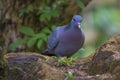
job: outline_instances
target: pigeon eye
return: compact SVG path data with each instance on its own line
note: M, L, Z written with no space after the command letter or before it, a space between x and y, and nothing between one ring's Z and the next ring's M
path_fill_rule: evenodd
M74 18L73 21L76 21Z

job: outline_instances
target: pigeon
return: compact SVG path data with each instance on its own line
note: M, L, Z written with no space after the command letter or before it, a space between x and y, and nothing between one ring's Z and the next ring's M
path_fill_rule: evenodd
M82 17L79 15L74 15L72 18L71 22L67 25L61 26L56 27L53 31L48 38L47 49L42 52L43 55L54 56L56 56L60 58L61 57L70 57L82 47L85 39L84 32L80 25L82 20Z

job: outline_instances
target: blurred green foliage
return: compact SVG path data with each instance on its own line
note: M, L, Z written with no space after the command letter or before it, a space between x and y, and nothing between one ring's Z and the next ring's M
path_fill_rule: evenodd
M69 71L65 79L63 80L73 80L73 73Z
M85 6L81 0L77 0L77 3L80 8L84 9L85 7Z
M93 18L94 22L93 20L94 23L92 23L96 26L93 28L97 28L95 29L103 32L105 33L103 34L107 34L109 36L116 34L118 31L116 30L120 30L119 29L118 25L120 25L119 23L120 19L120 15L119 17L120 11L118 9L111 7L107 7L103 8L105 7L101 7L99 8L93 12Z
M49 20L47 21L51 20L52 17L58 17L59 16L59 12L57 8L55 7L49 7L48 6L44 7L41 11L40 9L37 14L40 15L39 18L40 21L42 21Z
M18 16L21 18L25 18L23 17L30 15L28 14L33 14L34 17L38 25L38 27L34 22L35 26L31 27L32 26L24 26L24 25L19 28L19 32L22 33L23 37L18 40L15 42L10 44L9 46L9 50L13 50L12 51L16 50L19 46L24 45L26 46L26 49L36 49L32 51L37 51L37 49L40 50L47 42L47 38L48 36L51 32L56 26L54 26L59 24L59 23L57 19L55 18L60 17L60 13L64 10L63 8L67 7L70 3L70 1L68 0L60 0L56 1L58 0L52 1L54 2L42 0L41 2L34 3L34 0L32 4L18 10ZM77 0L78 4L78 5L80 8L84 8L84 4L80 1L82 0Z
M26 36L23 38L21 38L15 42L10 44L9 46L9 50L12 50L13 51L21 45L25 44L27 48L31 48L30 49L34 47L36 48L34 49L39 49L47 42L47 38L48 36L55 27L55 22L53 25L54 20L53 22L52 18L60 16L59 15L59 10L60 6L66 4L66 1L60 0L62 1L53 1L51 4L51 1L42 1L40 4L36 3L35 4L41 5L39 9L34 8L36 9L33 8L36 6L30 6L32 5L22 8L23 9L19 9L18 13L19 17L23 17L27 15L26 14L28 15L33 13L34 12L37 17L37 19L35 19L40 21L36 22L40 24L38 26L42 26L41 25L42 23L44 27L44 23L46 27L45 28L43 27L38 27L36 28L40 31L36 31L35 32L34 27L36 27L36 26L32 27L28 26L21 26L19 29L20 32L24 35ZM41 28L43 29L38 29ZM69 3L68 1L67 3Z
M84 45L84 47L78 51L75 55L72 56L74 57L78 56L82 57L86 57L90 55L95 52L96 49L100 47L99 46L106 42L109 38L115 35L120 34L120 15L119 17L120 12L118 8L117 8L112 5L113 6L104 6L94 7L89 13L90 18L86 21L88 22L85 21L82 22L82 27L83 27L85 31L91 29L95 32L93 33L97 35L96 36L92 35L86 34L86 32L84 33L90 37L90 38L97 37L91 40L94 40L89 44ZM86 23L89 22L91 24Z
M23 26L19 28L19 31L23 34L27 36L24 38L22 38L16 41L16 42L9 45L9 49L13 51L19 46L23 44L26 44L28 48L31 48L35 46L38 50L39 49L43 46L43 44L47 42L47 39L48 35L52 32L50 31L56 27L54 25L53 27L52 25L51 30L47 28L43 28L39 33L35 33L33 29L31 27L27 26Z
M21 9L18 11L19 15L18 13L19 17L21 17L25 14L28 14L32 12L34 10L30 7L28 7L26 8Z

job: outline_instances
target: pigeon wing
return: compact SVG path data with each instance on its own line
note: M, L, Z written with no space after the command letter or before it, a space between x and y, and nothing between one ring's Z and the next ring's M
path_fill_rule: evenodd
M51 34L48 39L48 43L47 47L49 51L50 49L50 51L55 49L58 43L59 43L59 38L60 40L59 36L60 38L59 34L60 36L60 27L58 27L55 29L54 30Z

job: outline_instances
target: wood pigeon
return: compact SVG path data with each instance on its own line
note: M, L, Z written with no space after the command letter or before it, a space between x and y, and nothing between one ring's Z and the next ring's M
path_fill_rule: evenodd
M82 17L79 15L74 15L70 23L70 24L64 26L60 26L54 29L50 36L49 36L47 45L47 49L42 52L42 54L46 55L50 55L50 56L54 55L58 57L70 57L82 47L85 39L84 32L81 28L80 24L82 20Z

